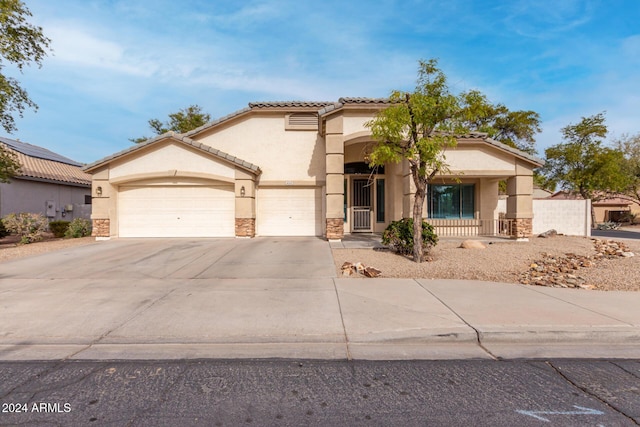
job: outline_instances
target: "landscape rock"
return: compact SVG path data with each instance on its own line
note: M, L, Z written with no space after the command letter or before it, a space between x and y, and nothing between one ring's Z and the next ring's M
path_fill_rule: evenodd
M585 279L579 275L579 270L586 268L592 268L596 266L598 261L604 259L612 259L622 257L631 257L635 255L624 243L607 240L592 239L595 253L589 256L585 256L568 253L561 255L554 255L547 253L541 253L541 259L536 260L530 264L528 270L520 275L519 280L520 284L531 284L543 286L567 288L594 289L593 285L587 284Z
M555 229L551 229L547 231L538 235L538 237L543 238L555 237L558 234L556 230Z
M379 270L373 267L366 267L363 272L363 273L366 277L373 278L380 276L382 272Z
M461 243L460 248L469 249L485 249L487 246L483 243L481 241L473 240L466 240Z
M355 266L352 263L348 262L344 262L341 268L341 271L343 276L351 276L356 270Z
M348 277L353 275L357 275L361 274L366 277L371 278L379 277L382 273L381 271L373 267L367 266L360 262L353 263L351 262L344 262L341 268L342 276Z

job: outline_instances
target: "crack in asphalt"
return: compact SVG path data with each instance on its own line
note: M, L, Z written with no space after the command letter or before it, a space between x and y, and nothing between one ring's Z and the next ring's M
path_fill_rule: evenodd
M594 392L593 392L588 388L580 385L573 381L567 376L557 367L553 363L553 361L544 361L550 367L565 381L572 386L576 388L584 393L589 396L597 400L610 409L615 412L623 416L635 425L640 425L635 419L604 399ZM613 365L619 367L614 362Z

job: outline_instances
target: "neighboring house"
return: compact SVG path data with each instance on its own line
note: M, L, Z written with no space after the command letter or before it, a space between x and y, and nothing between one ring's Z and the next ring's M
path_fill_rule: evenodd
M595 221L599 223L612 221L617 222L623 220L627 213L630 213L640 215L640 204L637 202L622 196L617 197L610 197L592 202L595 213ZM551 199L583 199L580 195L561 190L548 197Z
M82 170L83 165L72 160L41 147L7 138L0 137L0 143L6 149L13 152L21 166L20 174L11 179L11 183L0 183L0 217L12 213L29 212L43 214L51 220L70 220L78 217L89 218L90 214L91 192L91 176Z
M544 199L550 197L553 193L553 192L542 188L538 186L534 185L533 189L533 193L532 195L534 199Z
M84 170L93 175L92 191L94 235L101 238L118 237L313 236L340 239L347 233L380 232L392 221L411 216L414 187L406 161L371 170L366 162L375 142L364 124L389 103L384 99L342 98L337 102L274 102L252 103L246 108L184 134L167 133L86 166ZM469 234L495 234L502 231L498 213L498 182L507 179L508 199L506 217L510 223L509 233L514 237L528 237L532 229L533 169L542 165L542 160L493 140L480 133L459 136L457 147L445 152L451 173L438 177L429 189L425 213L436 227L459 227Z

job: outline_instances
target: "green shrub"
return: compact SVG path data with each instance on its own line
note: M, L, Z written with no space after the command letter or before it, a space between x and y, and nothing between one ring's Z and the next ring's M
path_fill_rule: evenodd
M69 221L59 220L55 220L57 221L51 221L49 224L49 228L52 233L53 233L55 237L59 238L64 237L70 223Z
M413 252L413 218L405 218L401 220L391 222L382 234L382 243L391 247L396 252L403 255L411 255ZM438 238L433 229L433 226L423 220L422 225L423 248L425 256L431 248L437 244Z
M13 213L5 216L2 221L7 231L17 234L21 237L20 244L26 244L41 240L46 232L48 231L48 221L43 215L31 213Z
M8 230L6 229L2 220L0 220L0 238L2 238L7 236L10 234Z
M638 215L639 214L628 211L626 211L622 216L620 220L622 221L620 222L626 222L632 225L636 223L638 219Z
M70 238L78 238L92 235L91 234L91 223L89 220L81 218L77 218L72 220L69 224L67 229L65 233L65 237Z

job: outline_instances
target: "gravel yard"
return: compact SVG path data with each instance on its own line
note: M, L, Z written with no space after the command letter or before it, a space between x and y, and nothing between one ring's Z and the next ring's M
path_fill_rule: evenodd
M585 256L595 255L594 244L590 238L558 236L550 238L531 238L529 242L499 241L488 244L486 249L465 249L459 248L461 240L441 240L431 252L432 261L418 264L407 258L388 251L368 249L332 249L338 276L344 262L359 262L382 271L382 277L403 278L456 279L468 279L512 283L518 283L520 275L529 269L532 263L542 258L542 254L561 255L568 253ZM640 291L640 241L624 240L624 244L637 255L629 258L620 257L595 261L593 267L581 267L575 274L585 278L587 284L598 290L615 290Z
M91 243L95 241L95 237L87 237L71 239L54 238L48 234L43 241L33 243L25 245L18 245L19 239L17 236L10 236L0 239L0 262L6 261L26 256L35 255L47 252L70 247L84 245Z

